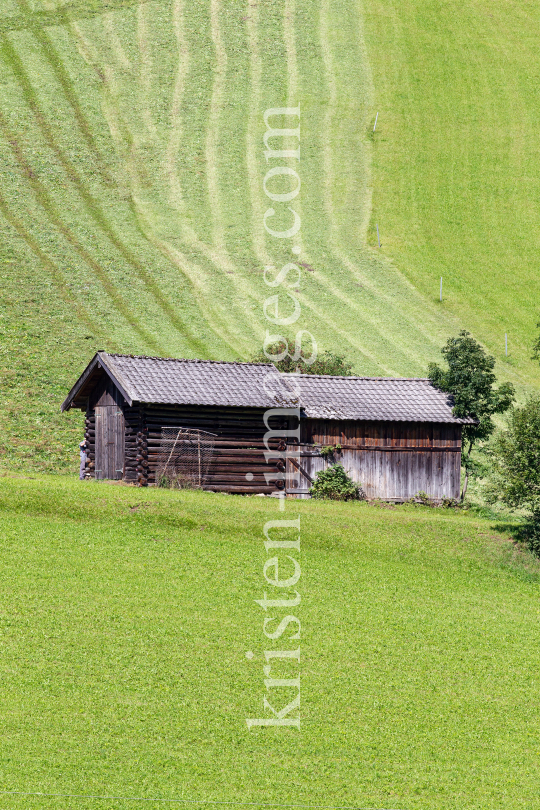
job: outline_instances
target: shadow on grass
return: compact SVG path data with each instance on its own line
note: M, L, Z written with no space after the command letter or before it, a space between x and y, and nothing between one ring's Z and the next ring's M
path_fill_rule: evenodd
M493 548L499 567L510 571L524 581L538 583L540 582L540 557L531 546L529 539L529 525L527 521L513 522L504 519L493 522L490 528L497 533L510 535L508 542L494 544Z
M499 520L490 527L497 532L511 534L514 539L519 540L523 540L523 524L506 520Z

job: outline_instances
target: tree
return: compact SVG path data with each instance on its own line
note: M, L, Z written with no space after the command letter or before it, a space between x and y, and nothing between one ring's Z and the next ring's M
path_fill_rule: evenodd
M529 522L525 532L531 548L535 553L540 554L540 395L530 398L523 407L515 407L510 411L507 428L498 432L492 441L489 450L492 461L492 477L486 489L487 499L492 502L500 501L512 509L522 508L528 512Z
M340 376L349 376L352 372L352 364L345 360L345 356L326 351L318 356L313 363L307 363L304 358L310 359L310 355L305 355L301 349L299 360L295 361L288 355L280 360L272 360L272 356L278 357L287 351L287 346L283 341L269 345L267 355L262 350L252 358L251 362L262 363L272 362L281 373L293 373L298 370L303 373L310 374Z
M430 362L427 375L434 386L452 395L454 400L453 414L462 418L469 416L475 419L477 423L463 426L463 442L469 446L462 456L462 461L466 474L461 498L463 502L467 490L469 475L476 471L477 465L471 457L472 449L477 442L486 440L493 432L495 428L492 416L497 413L505 413L514 401L514 386L510 383L503 383L498 388L494 388L496 377L493 371L495 364L494 357L487 355L482 346L467 331L462 330L457 337L449 339L441 351L448 365L447 371Z

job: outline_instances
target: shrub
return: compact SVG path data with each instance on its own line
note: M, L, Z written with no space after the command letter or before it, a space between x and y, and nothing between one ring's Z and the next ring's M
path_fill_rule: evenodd
M315 481L309 491L311 496L316 499L349 500L357 500L361 498L360 489L352 480L348 475L341 464L334 464L326 469L317 473Z
M540 512L538 512L530 515L524 524L519 528L519 538L525 541L531 552L540 558Z
M540 361L540 333L539 335L533 346L533 355L531 359L536 359ZM540 322L538 322L537 327L540 328Z

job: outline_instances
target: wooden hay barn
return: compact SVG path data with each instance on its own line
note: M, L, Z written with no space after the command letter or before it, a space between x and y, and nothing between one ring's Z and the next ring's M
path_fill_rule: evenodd
M317 471L324 469L332 460L321 456L321 447L342 445L333 455L369 497L401 502L423 491L434 499L459 498L462 425L473 421L452 416L453 399L423 379L344 377L279 374L272 365L160 358L111 354L101 351L96 354L62 404L62 411L75 407L86 412L87 478L120 479L143 486L155 484L164 427L206 431L213 434L213 452L202 486L208 490L250 494L277 494L285 488L287 495L305 497Z

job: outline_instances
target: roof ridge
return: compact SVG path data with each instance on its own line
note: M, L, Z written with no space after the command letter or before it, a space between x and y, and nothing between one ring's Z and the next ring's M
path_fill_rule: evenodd
M137 355L122 353L109 353L104 351L100 352L106 354L111 357L138 359L147 359L158 360L168 362L193 363L193 364L204 363L219 365L252 366L256 367L261 366L266 368L270 366L275 367L272 363L255 363L247 361L233 361L211 360L196 358L182 358L166 357L142 355Z
M144 355L137 355L125 353L111 353L101 350L110 357L157 360L167 362L174 362L200 364L227 365L257 367L272 367L276 368L272 362L265 363L259 362L215 360L196 358L183 358L167 357ZM344 379L357 380L390 381L404 382L408 381L421 382L430 382L429 377L391 377L360 375L334 375L286 372L279 372L287 377L323 379Z

